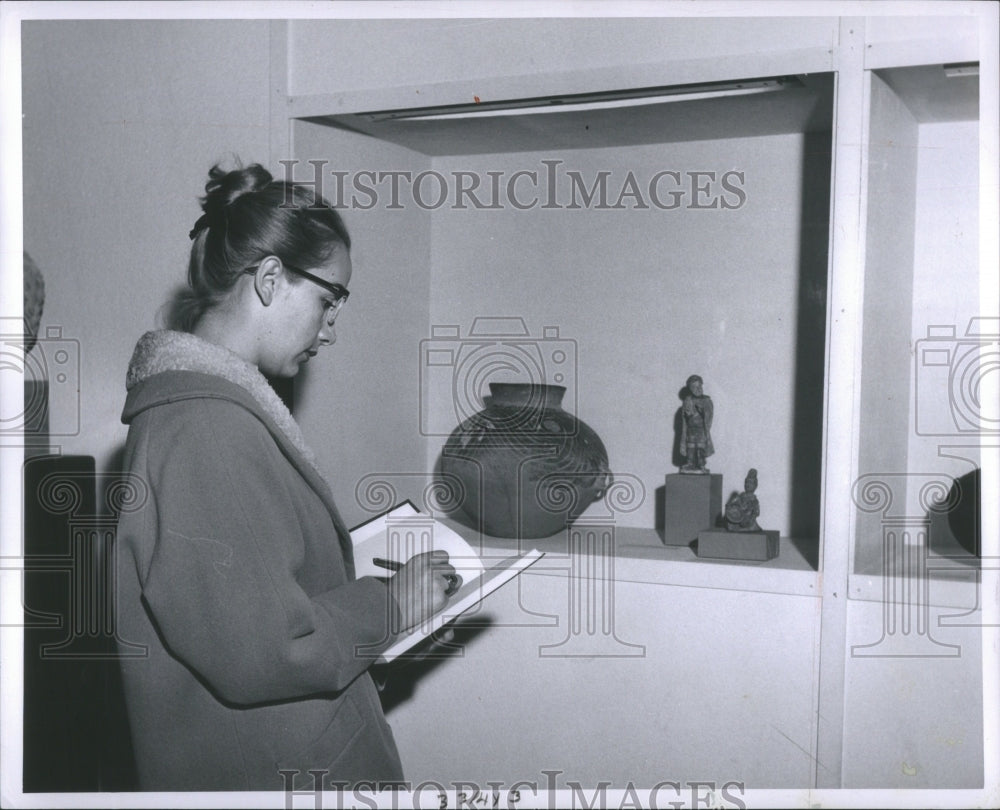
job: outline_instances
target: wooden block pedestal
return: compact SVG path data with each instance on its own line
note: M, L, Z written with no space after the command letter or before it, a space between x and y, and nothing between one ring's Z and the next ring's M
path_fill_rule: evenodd
M774 530L765 530L754 532L731 532L724 529L709 529L699 532L696 549L697 556L706 558L762 561L771 560L779 555L779 532Z
M666 474L663 523L663 544L674 546L687 546L697 539L700 531L713 527L722 510L722 474L684 474Z

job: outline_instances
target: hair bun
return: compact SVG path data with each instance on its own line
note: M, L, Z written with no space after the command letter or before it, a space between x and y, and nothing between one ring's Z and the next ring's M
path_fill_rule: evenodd
M272 175L261 165L256 163L229 171L224 170L217 164L209 170L209 180L205 185L206 194L202 201L202 209L210 217L233 203L243 195L261 190L269 185L273 180Z

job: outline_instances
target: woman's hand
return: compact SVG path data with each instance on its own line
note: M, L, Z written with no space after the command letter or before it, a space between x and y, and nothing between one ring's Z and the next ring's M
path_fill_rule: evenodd
M462 582L450 560L446 551L436 550L416 555L408 560L389 580L388 587L399 608L401 619L401 627L393 628L393 632L404 632L429 618L444 607L450 595L456 591Z

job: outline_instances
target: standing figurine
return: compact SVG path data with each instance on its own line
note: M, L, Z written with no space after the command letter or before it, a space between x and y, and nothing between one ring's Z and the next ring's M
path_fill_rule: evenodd
M725 513L726 527L728 531L739 532L756 532L761 530L756 519L759 515L759 502L755 493L758 483L756 468L751 468L746 476L744 492L733 496L726 506Z
M683 399L681 427L680 452L686 457L686 463L680 468L680 472L686 474L706 474L710 471L705 465L707 457L715 453L710 431L713 419L713 404L711 398L703 393L703 379L697 375L691 375L686 382L687 393Z

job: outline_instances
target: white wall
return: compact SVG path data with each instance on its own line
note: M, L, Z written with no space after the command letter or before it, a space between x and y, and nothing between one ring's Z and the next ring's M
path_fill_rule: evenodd
M425 461L427 449L419 427L419 343L426 335L430 294L430 214L411 204L404 209L369 211L345 208L342 213L352 239L352 295L336 323L337 343L313 360L296 379L295 414L327 475L338 504L350 526L361 522L407 497L421 504L421 494L430 481ZM295 179L312 180L316 174L308 160L323 161L324 195L335 205L337 193L331 171L388 171L406 168L419 172L429 159L401 147L299 121L294 128L294 155L301 163L296 166ZM391 497L380 487L370 491L366 484L377 480L395 488Z
M570 71L692 60L713 61L724 71L727 55L753 56L791 49L831 48L837 43L837 20L833 17L755 18L560 18L544 19L469 19L381 20L376 24L363 20L292 21L290 45L290 94L299 95L411 85L433 85L454 80L533 75L530 85L541 93L554 76ZM580 91L592 91L594 86L581 86ZM584 73L576 81L587 81Z
M634 582L619 574L613 592L613 634L586 624L587 608L606 609L607 582L582 580L584 612L570 615L569 580L557 557L537 564L551 569L547 574L529 573L493 594L455 633L461 656L412 666L423 676L409 689L403 672L389 681L389 715L408 780L435 780L448 786L460 779L483 786L497 780L509 787L521 779L549 785L543 770L555 771L558 788L575 779L591 790L602 780L621 790L631 783L648 789L663 780L743 781L747 788L801 788L813 784L818 603L813 597ZM667 563L648 559L646 576Z
M983 785L982 618L976 607L983 600L973 568L941 573L942 562L929 558L930 572L914 567L926 561L924 547L891 552L883 539L906 530L914 543L927 516L931 548L951 554L967 554L951 540L947 521L928 513L930 502L946 494L951 477L968 472L979 455L979 435L959 437L949 409L949 368L920 368L921 342L927 338L928 326L954 325L960 339L971 316L979 312L978 243L978 122L920 123L892 90L873 74L866 283L864 377L860 473L877 474L892 491L892 504L859 518L855 570L882 574L884 565L896 566L884 593L879 581L856 576L847 610L843 769L843 786L849 788L971 788ZM955 593L966 610L938 605L954 604ZM952 351L962 341L943 341Z
M189 244L187 233L201 212L198 203L211 164L238 154L246 163L268 161L268 26L267 22L157 21L28 21L23 28L24 194L24 245L45 275L46 299L42 328L59 327L80 358L79 392L73 384L52 383L52 432L74 431L73 420L79 412L79 435L51 439L64 452L95 455L99 471L108 467L127 430L120 421L127 364L138 336L156 325L156 313L175 286L184 282Z
M895 93L873 73L873 104L869 180L864 353L859 474L879 477L892 491L892 514L931 518L930 543L935 550L964 555L968 553L954 538L946 516L937 514L929 507L946 499L951 481L970 472L979 464L979 437L966 421L958 427L952 401L962 403L958 413L993 415L989 402L975 403L980 382L993 366L981 360L979 339L965 337L971 318L980 313L978 255L978 121L919 122ZM881 569L881 513L859 514L855 570L870 572ZM952 361L929 366L927 348ZM955 337L928 340L929 333Z
M844 788L971 788L983 786L983 677L981 612L928 607L922 630L914 624L905 632L900 621L905 610L915 623L917 599L905 598L889 602L849 600L848 605L843 777ZM932 597L936 590L934 582L929 585ZM892 628L885 622L891 619L897 622Z
M979 123L972 121L920 124L917 160L912 332L915 352L911 393L908 469L916 473L942 473L947 476L962 476L979 460L979 434L969 435L962 416L995 418L996 407L985 401L975 402L983 375L995 368L980 351L981 341L965 334L971 320L989 305L979 300ZM949 380L952 366L934 367L922 365L922 348L936 344L948 347L958 376ZM955 340L927 342L929 327L954 327ZM942 457L938 445L972 445L963 451L948 449ZM909 492L910 512L918 509L918 492ZM953 413L949 402L959 403L958 413ZM946 456L955 453L962 461ZM956 415L966 435L959 430Z
M860 475L905 472L908 418L903 405L908 402L910 383L910 328L913 282L912 277L917 125L912 113L877 74L871 73L871 115L868 152L867 233L864 279L864 325L862 354L859 471Z

